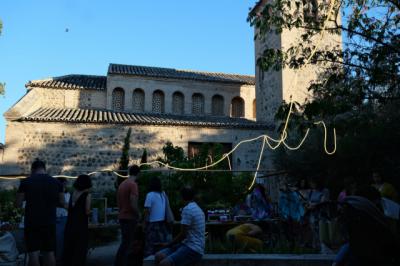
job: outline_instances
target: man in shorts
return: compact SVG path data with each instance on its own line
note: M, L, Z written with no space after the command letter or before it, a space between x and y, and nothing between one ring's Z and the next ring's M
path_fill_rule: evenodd
M175 266L194 265L199 262L204 254L205 242L205 217L204 213L194 200L195 193L191 187L184 187L181 191L181 195L185 203L185 207L182 209L181 218L182 216L181 224L181 228L180 232L171 243L165 245L165 248L155 254L156 265L165 266Z
M27 179L22 179L18 190L16 206L21 208L23 201L26 201L24 227L25 243L29 258L29 266L40 266L39 258L40 252L42 252L44 265L52 266L56 264L55 259L54 252L56 248L56 210L57 206L61 206L66 207L62 185L55 179L46 173L46 167L44 161L36 160L32 163L31 170L31 174Z
M119 211L119 216L118 214L121 232L121 243L117 252L114 264L116 266L120 266L133 265L138 258L135 258L134 253L135 237L135 233L137 229L138 221L140 217L139 212L138 205L139 189L136 180L140 173L140 166L134 165L129 168L129 177L120 184L117 193L117 200Z

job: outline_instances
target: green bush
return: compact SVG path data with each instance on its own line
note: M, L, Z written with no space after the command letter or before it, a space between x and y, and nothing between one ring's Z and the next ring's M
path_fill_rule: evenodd
M247 192L246 189L253 179L249 173L233 174L229 171L225 172L186 171L170 172L142 172L138 181L140 194L139 205L143 206L148 187L149 180L154 176L158 176L162 180L163 188L169 197L171 207L177 219L179 219L179 210L183 203L181 199L180 192L181 188L186 185L190 185L194 187L198 193L197 198L198 203L203 209L220 208L231 208L239 201L243 200ZM183 168L190 168L203 166L210 156L210 151L212 151L212 161L218 161L222 156L222 145L218 144L203 144L198 155L193 158L189 158L185 156L181 147L175 146L169 142L163 148L164 158L159 158L159 160L172 166ZM228 169L227 161L225 161L220 164L208 169L217 170L224 170Z
M17 192L16 189L12 189L14 190L1 190L0 193L0 221L5 222L7 222L14 225L20 223L22 218L22 211L14 206L15 201Z

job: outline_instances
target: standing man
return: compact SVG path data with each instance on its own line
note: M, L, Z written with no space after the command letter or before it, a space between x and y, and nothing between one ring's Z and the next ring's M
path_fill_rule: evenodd
M136 179L140 172L140 166L134 165L129 168L129 177L121 183L118 189L117 195L117 199L119 211L119 215L118 216L120 224L121 232L121 243L116 256L115 265L118 266L125 266L133 263L133 259L132 257L134 249L135 230L137 226L139 218L138 202L138 198L139 194Z
M204 254L205 242L205 217L204 213L194 200L195 195L194 190L190 187L184 187L180 192L186 206L183 209L181 215L182 218L181 223L181 230L180 232L171 243L167 244L165 248L158 252L155 256L156 264L162 266L175 266L194 265L199 262Z
M55 259L54 252L56 248L56 208L60 205L66 207L62 185L55 179L50 176L46 173L46 167L44 162L37 159L32 163L31 170L31 175L27 178L21 181L18 191L16 205L21 208L23 201L26 201L25 209L24 232L26 246L29 258L29 266L40 266L39 259L40 252L42 252L45 266L51 266L55 265Z

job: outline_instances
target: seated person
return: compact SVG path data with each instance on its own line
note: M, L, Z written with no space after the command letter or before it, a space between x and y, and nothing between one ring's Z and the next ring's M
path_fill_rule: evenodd
M175 266L194 265L199 262L204 254L205 244L205 215L201 209L194 200L195 196L194 190L189 187L184 187L181 191L181 195L186 206L182 209L181 218L182 216L180 233L169 243L162 246L165 248L155 254L156 265L165 266Z
M286 185L280 189L278 207L280 215L283 219L288 220L301 221L301 220L305 213L304 200L300 190L292 189Z
M391 184L385 181L382 176L379 172L375 171L373 174L373 182L374 180L373 187L374 187L378 190L383 198L387 198L393 201L398 202L398 194L394 186Z
M249 206L249 207L251 211L251 215L254 220L264 220L270 217L272 209L268 199L265 192L265 188L260 184L256 184L254 187L253 191L247 196L246 201L246 205Z
M235 227L229 230L226 234L227 239L234 244L235 248L241 251L245 251L254 252L260 251L262 249L263 243L260 239L263 232L260 227L254 224L246 223Z

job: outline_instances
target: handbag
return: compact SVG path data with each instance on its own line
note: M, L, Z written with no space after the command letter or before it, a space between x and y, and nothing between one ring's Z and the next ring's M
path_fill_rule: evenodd
M163 196L165 200L165 221L170 224L175 222L175 219L169 203L169 200L165 192L163 192Z
M8 232L0 234L0 263L7 263L16 262L18 255L18 251L16 246L16 242L12 234Z

